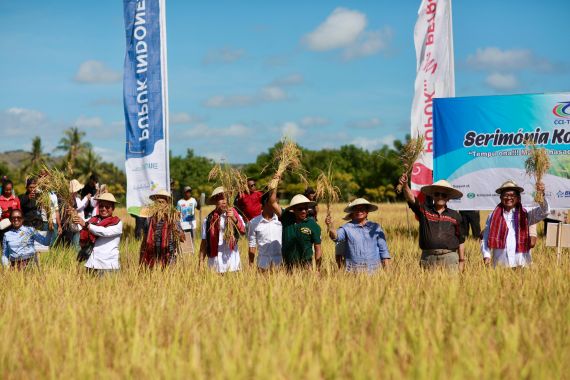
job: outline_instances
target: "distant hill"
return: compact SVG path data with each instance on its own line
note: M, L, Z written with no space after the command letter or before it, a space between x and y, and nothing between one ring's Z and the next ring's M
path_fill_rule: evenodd
M10 171L14 172L18 170L22 166L23 162L28 158L30 153L21 149L17 150L3 152L0 152L0 163L4 163ZM46 155L51 163L59 163L65 157L61 156L51 156L50 154L46 154Z

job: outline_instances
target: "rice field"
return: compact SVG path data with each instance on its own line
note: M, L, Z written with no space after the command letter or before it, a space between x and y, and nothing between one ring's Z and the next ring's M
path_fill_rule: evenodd
M197 255L183 258L172 269L143 272L138 267L138 242L131 237L133 222L122 210L118 210L127 223L121 250L121 273L103 278L89 277L75 261L75 251L60 249L41 255L41 272L35 269L22 272L2 270L0 293L0 378L5 379L74 378L133 378L204 379L208 378L273 379L479 378L570 378L570 346L569 263L567 257L557 267L554 251L545 249L542 239L534 252L534 266L526 271L494 270L483 267L477 240L468 240L466 251L468 262L463 275L421 271L418 264L417 224L404 204L382 204L379 212L370 214L372 220L380 221L387 233L389 248L393 258L390 270L370 275L353 275L335 270L333 242L323 236L324 263L320 273L310 272L260 274L248 265L245 239L240 240L243 270L239 273L220 276L199 265ZM333 207L337 227L341 221L342 205Z

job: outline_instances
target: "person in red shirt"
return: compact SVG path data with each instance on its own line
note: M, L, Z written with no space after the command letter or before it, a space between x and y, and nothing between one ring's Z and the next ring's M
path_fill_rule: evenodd
M261 199L263 192L256 189L256 181L250 177L247 182L249 193L240 193L236 199L235 206L240 214L242 215L247 223L254 218L261 214L262 210Z
M8 180L2 180L2 192L0 195L0 205L1 213L0 220L9 219L11 211L17 209L21 209L19 198L12 193L13 189L13 185L12 181ZM3 230L0 230L0 245L2 240L4 233L8 231L8 227Z
M11 209L20 209L20 202L19 198L12 193L13 189L13 184L11 180L7 180L3 182L2 190L2 194L0 196L0 207L2 211L0 220L3 219L9 218L10 213Z

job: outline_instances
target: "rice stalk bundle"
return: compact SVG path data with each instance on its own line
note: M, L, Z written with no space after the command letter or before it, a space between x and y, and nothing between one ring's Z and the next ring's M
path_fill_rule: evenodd
M224 195L228 209L232 209L234 206L236 197L242 193L249 193L249 189L247 185L247 177L238 169L232 167L227 164L216 164L211 170L209 174L208 179L215 182L224 188ZM224 239L226 242L235 241L235 233L236 223L230 218L228 218L226 227L224 233Z
M300 149L295 142L285 136L282 141L282 147L275 152L273 160L277 167L276 171L273 177L268 184L268 190L275 190L278 186L280 180L285 172L288 171L299 176L303 183L307 183L301 161L302 153Z
M69 228L74 225L73 218L77 213L75 207L75 200L70 190L70 181L63 172L55 168L49 168L45 165L37 175L36 202L37 206L45 211L48 216L50 227L53 227L52 222L51 213L57 211L52 209L50 195L51 191L57 195L60 215L62 227Z
M548 154L545 148L540 148L531 140L525 141L525 145L529 152L527 159L525 161L525 166L526 174L535 178L535 185L542 182L543 177L548 171L551 165ZM535 191L534 200L541 205L544 201L544 193L537 191Z
M340 196L340 189L336 186L333 183L332 162L331 161L327 172L321 171L317 179L316 184L316 198L319 200L323 200L326 204L327 212L327 216L331 215L330 214L330 206L334 203L338 203Z
M400 159L402 160L404 171L405 174L409 177L413 169L413 165L417 160L424 149L425 139L424 135L418 135L418 136L409 140L404 146L400 155ZM401 193L402 189L402 185L398 184L396 188L396 193Z
M150 205L146 206L144 212L145 216L150 218L154 218L158 221L160 220L166 223L171 229L172 233L171 237L173 241L176 252L179 252L181 242L179 234L177 230L177 224L180 220L180 216L178 211L173 205L171 201L153 201Z

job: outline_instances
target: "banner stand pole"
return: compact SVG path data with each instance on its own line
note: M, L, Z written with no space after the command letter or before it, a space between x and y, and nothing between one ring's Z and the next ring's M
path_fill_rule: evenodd
M557 251L557 264L560 265L561 257L561 244L562 222L559 222L558 224L557 237L556 243Z
M408 237L411 241L411 234L409 218L409 207L406 207L406 219L407 227Z

